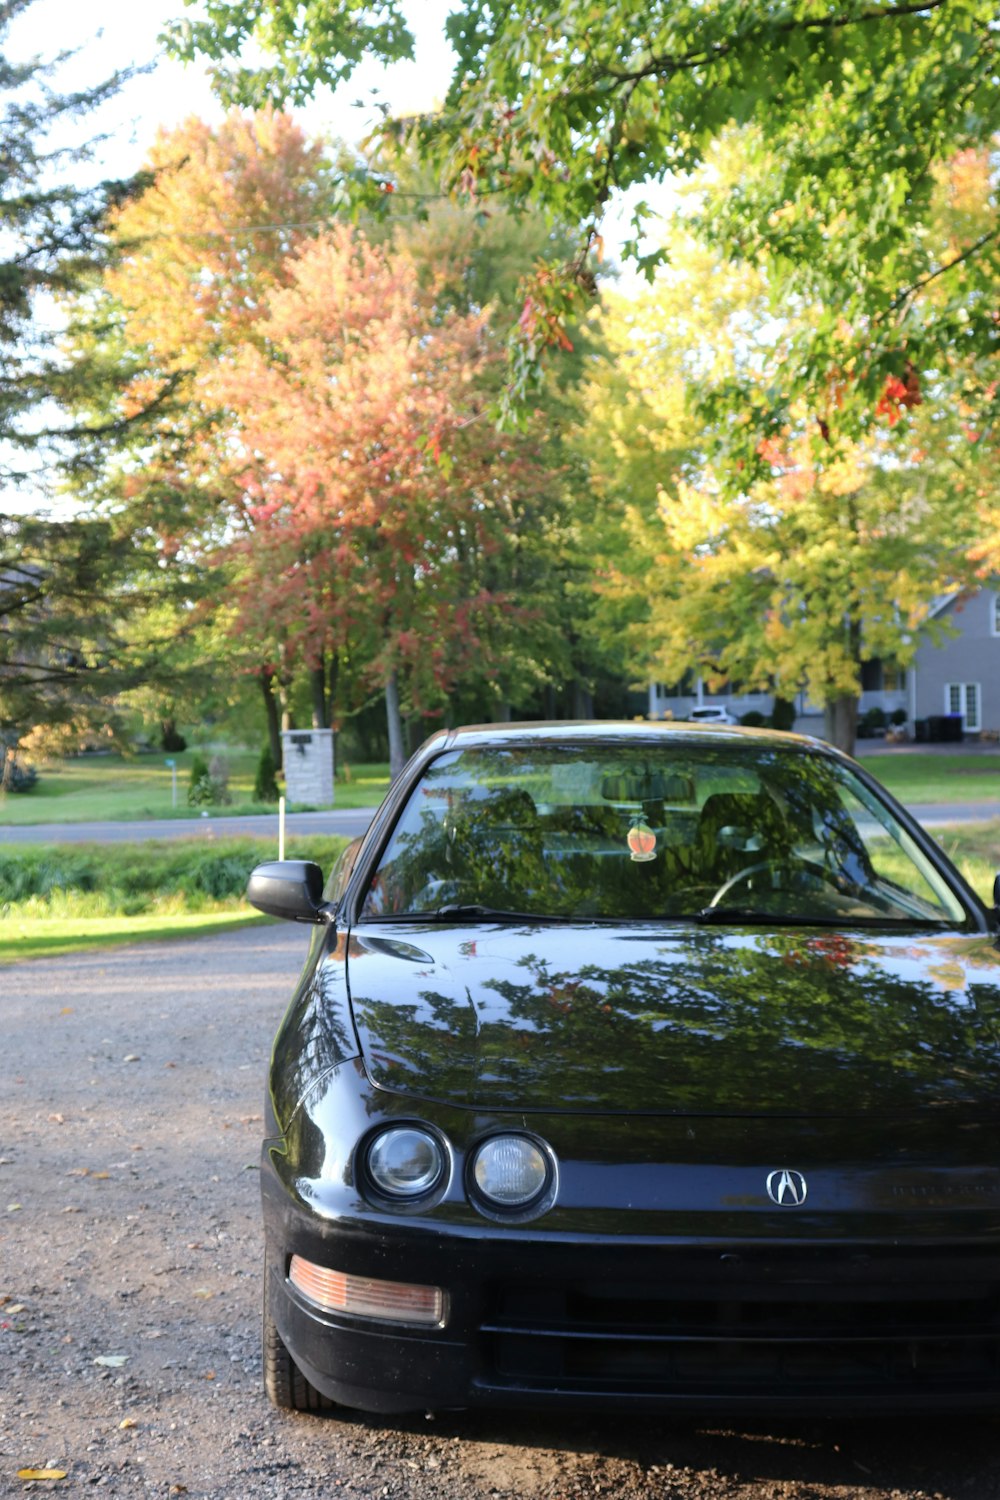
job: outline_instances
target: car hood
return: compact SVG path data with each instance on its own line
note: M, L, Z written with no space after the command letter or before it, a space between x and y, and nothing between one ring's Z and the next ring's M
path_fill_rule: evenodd
M482 1110L570 1110L716 1114L844 1115L861 1111L890 1114L956 1107L1000 1115L1000 956L993 939L983 936L743 930L531 925L449 925L393 922L357 927L347 943L348 986L366 1067L377 1087Z

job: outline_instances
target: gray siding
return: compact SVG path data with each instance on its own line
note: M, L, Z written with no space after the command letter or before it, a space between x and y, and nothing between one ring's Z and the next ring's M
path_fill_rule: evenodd
M940 612L938 618L948 622L956 632L954 636L936 645L925 639L917 649L911 699L911 714L916 720L949 712L951 707L947 690L949 684L974 685L979 707L979 725L965 727L1000 732L1000 636L993 633L997 592L991 588L951 600ZM963 710L969 699L964 690L961 695Z

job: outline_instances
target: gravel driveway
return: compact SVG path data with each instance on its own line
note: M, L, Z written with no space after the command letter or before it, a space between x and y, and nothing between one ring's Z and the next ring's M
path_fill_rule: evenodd
M687 1500L707 1496L739 1500L896 1500L900 1497L977 1500L1000 1496L1000 1424L982 1419L741 1425L504 1415L337 1419L278 1414L266 1405L259 1386L258 1321L260 1240L257 1195L262 1082L270 1040L307 941L300 928L266 927L184 942L143 945L7 967L0 977L0 1495L29 1492L281 1500L302 1496L411 1496L437 1500L561 1500L602 1495L628 1500ZM21 1482L16 1471L31 1467L67 1471L64 1480Z

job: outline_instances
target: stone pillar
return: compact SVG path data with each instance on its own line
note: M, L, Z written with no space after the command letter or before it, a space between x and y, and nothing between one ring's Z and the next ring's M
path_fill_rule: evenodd
M334 750L332 729L315 729L308 730L283 730L282 736L286 797L288 804L321 808L332 807L334 803Z

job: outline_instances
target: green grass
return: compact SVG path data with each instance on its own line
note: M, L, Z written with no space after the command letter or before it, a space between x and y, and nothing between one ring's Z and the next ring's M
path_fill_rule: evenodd
M1000 753L968 753L926 754L905 750L869 756L859 753L857 758L867 770L904 804L977 802L995 800L1000 804Z
M186 818L200 815L201 808L188 806L187 789L194 748L170 757L177 760L177 807L172 804L172 774L162 754L124 758L118 755L85 756L63 759L39 766L39 781L30 793L0 795L0 827L107 820L130 821L152 818ZM229 769L232 804L211 808L212 818L251 813L277 814L277 804L254 803L252 796L258 757L252 752L237 750L224 753ZM388 765L350 766L347 780L338 777L335 788L335 807L342 808L377 806L389 785Z
M141 939L189 936L243 925L259 918L244 900L247 877L256 863L277 857L273 840L181 840L112 845L0 845L0 963ZM347 841L340 836L289 839L287 856L314 859L327 873Z
M241 911L89 918L59 919L37 917L6 919L0 923L0 965L41 957L51 957L94 948L105 948L146 940L165 940L196 936L264 923L268 919L249 909Z

